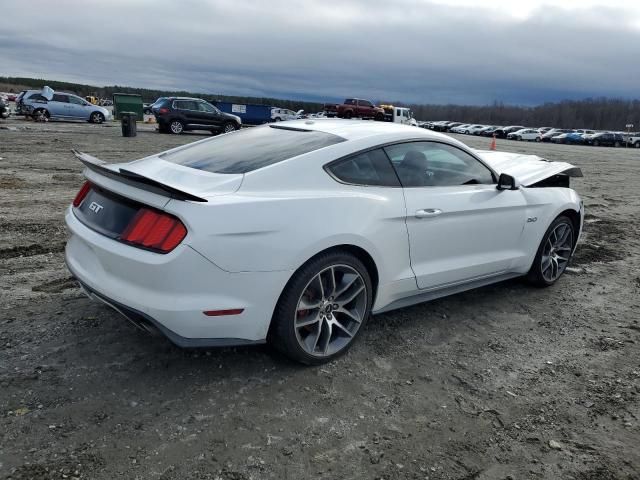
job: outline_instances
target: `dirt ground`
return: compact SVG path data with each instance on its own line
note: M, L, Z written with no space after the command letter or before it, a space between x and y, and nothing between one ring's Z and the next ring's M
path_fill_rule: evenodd
M631 479L640 477L640 151L498 141L498 149L534 153L553 160L566 160L582 168L586 177L573 181L588 210L586 228L571 269L552 289L534 289L516 280L374 317L351 352L333 364L309 369L291 363L266 347L182 351L161 338L142 335L114 312L83 297L63 264L64 212L82 182L81 165L70 153L71 146L106 160L135 159L203 136L156 134L151 126L140 126L137 138L121 138L118 126L53 122L43 124L8 119L0 123L0 478L5 479L277 479ZM487 148L490 140L460 137L472 146Z

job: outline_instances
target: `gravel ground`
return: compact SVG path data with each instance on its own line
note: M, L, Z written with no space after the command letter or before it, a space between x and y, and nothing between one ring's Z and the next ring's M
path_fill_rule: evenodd
M145 336L108 309L83 297L62 263L65 238L64 211L82 182L81 165L70 153L71 146L110 161L136 158L203 137L195 134L176 136L156 134L151 126L141 125L137 138L122 138L118 127L55 122L44 124L11 120L0 122L0 479L54 478L263 479L341 478L427 479L640 479L640 235L640 151L498 141L498 149L531 153L580 165L586 177L573 181L587 208L586 230L570 271L551 289L532 289L520 281L512 281L374 317L349 355L319 369L294 365L265 347L210 350L180 350L161 338ZM490 140L463 137L471 146L487 148Z

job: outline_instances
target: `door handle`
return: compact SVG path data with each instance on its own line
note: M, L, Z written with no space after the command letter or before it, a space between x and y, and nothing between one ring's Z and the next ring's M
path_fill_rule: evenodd
M415 213L416 218L422 218L435 217L441 214L442 214L442 210L438 209L431 208L418 210Z

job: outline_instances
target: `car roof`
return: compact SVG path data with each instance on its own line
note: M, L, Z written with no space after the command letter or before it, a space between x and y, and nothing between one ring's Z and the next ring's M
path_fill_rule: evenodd
M459 143L451 137L441 133L406 125L389 122L358 120L352 120L328 118L321 118L319 119L294 120L277 123L280 128L285 127L318 131L339 136L348 140L355 140L372 137L381 136L392 135L399 140L420 138L436 140L445 140L451 143Z

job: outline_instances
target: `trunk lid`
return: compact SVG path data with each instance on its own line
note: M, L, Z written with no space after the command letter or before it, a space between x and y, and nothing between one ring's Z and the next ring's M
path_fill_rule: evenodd
M109 164L90 155L73 150L74 155L88 168L84 175L90 180L125 196L129 196L132 192L130 187L155 194L166 199L174 199L201 202L206 202L208 197L230 194L238 190L244 178L244 174L218 174L183 166L166 161L155 155L136 161L124 163ZM158 207L157 203L162 203L161 199L154 199L153 205ZM142 197L135 200L145 201Z
M498 175L504 173L513 176L522 186L529 186L559 174L564 174L573 177L582 177L582 173L580 169L569 163L550 161L535 155L526 155L517 153L475 150L481 159L487 163Z

